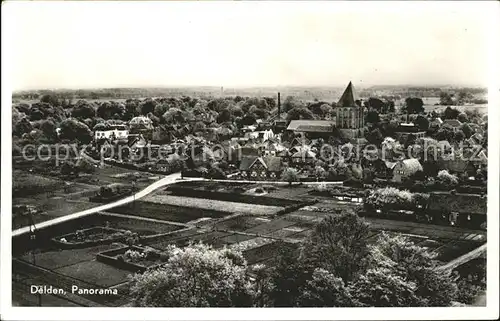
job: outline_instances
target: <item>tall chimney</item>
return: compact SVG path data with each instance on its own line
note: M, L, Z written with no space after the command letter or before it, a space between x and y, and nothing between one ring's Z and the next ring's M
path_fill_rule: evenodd
M281 107L280 96L280 92L278 92L278 119L280 119L281 115Z

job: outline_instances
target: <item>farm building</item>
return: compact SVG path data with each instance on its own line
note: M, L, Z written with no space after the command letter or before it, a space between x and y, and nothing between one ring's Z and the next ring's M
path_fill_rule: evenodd
M251 157L244 157L241 162L239 168L243 177L258 180L266 180L268 179L275 180L279 178L282 170L282 162L280 157L269 156L261 157L249 156Z
M396 182L401 182L407 179L414 174L419 171L422 171L423 169L418 159L406 159L396 163L393 168L393 181Z
M101 124L97 124L95 127L95 140L108 139L111 141L120 140L127 140L129 133L127 126L123 124L119 124L99 126L97 126Z
M459 221L463 224L463 222L468 222L479 225L486 221L487 207L487 200L486 195L469 194L463 193L439 192L432 192L429 197L427 209L429 212L441 215L449 215L450 220Z
M304 137L315 138L327 138L330 136L334 135L335 127L335 121L327 120L292 120L286 129L295 133L300 134Z

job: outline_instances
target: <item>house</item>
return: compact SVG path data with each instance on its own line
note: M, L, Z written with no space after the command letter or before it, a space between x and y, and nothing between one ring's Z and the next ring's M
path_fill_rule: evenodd
M405 142L412 136L416 139L425 137L425 131L421 131L418 126L417 126L413 123L401 123L395 131L395 135L398 140L399 141L403 143Z
M244 137L250 139L258 140L261 142L263 142L272 138L275 136L272 130L270 129L267 130L246 132Z
M239 169L243 177L255 180L273 180L278 179L281 173L282 169L282 162L280 157L269 156L263 157L248 156L243 158L240 164Z
M263 151L264 155L269 155L276 156L287 150L286 147L281 144L277 142L269 141L266 142L262 144L263 148Z
M483 143L484 139L483 135L479 133L475 133L469 138L469 142L472 144L481 145Z
M315 138L327 138L334 135L335 129L335 121L329 120L292 120L288 126L286 130L299 134L303 135L304 137Z
M443 124L443 120L441 118L437 117L438 118L434 118L429 121L429 127L436 127L440 128Z
M443 121L443 125L442 126L443 128L447 128L453 131L454 132L456 132L461 128L462 124L463 123L456 119L447 119Z
M454 223L459 222L463 222L472 225L479 226L486 221L487 209L487 199L486 195L469 194L465 193L443 192L431 192L428 199L427 211L436 215L442 216L443 215L448 215L449 221Z
M101 126L98 127L99 124L95 126L95 133L95 140L105 139L109 139L110 141L121 140L127 140L129 133L127 126L123 124L113 124Z
M412 158L410 159L406 159L398 162L394 165L393 170L393 182L401 182L407 179L419 171L422 171L423 169L418 159Z
M303 147L291 155L291 160L292 164L303 165L310 164L314 164L316 161L316 153L315 153L307 146L308 147Z

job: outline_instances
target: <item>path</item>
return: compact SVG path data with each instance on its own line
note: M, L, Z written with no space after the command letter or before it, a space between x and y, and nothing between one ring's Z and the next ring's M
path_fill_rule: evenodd
M56 218L55 219L39 223L36 226L37 229L42 229L50 226L81 217L108 210L112 208L130 203L137 199L144 197L155 190L162 187L176 183L181 177L181 173L173 173L153 183L135 194L111 203L106 204L82 211L68 215ZM29 232L31 227L27 226L13 231L11 236L15 237ZM204 180L200 178L187 178L182 181L191 181Z

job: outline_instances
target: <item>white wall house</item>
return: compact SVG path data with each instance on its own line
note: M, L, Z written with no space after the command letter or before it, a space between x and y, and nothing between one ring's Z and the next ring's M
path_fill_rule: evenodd
M96 140L101 139L113 139L124 140L128 139L129 131L126 125L114 125L109 127L104 130L96 130L95 133L95 138Z
M270 129L268 130L261 131L257 131L249 132L245 133L245 138L259 139L262 142L274 137L274 134L272 130Z

